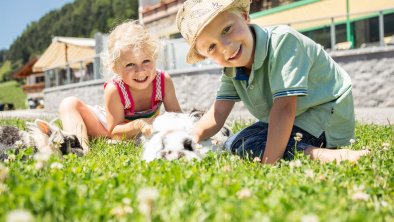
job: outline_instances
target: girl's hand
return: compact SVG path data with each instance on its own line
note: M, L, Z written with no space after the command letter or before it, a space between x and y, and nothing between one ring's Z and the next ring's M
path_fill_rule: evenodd
M141 129L142 134L145 136L150 136L152 134L153 130L153 128L151 124L148 124L144 125Z
M144 136L150 136L153 132L153 126L152 126L154 119L154 117L150 117L152 118L146 118L140 119L142 123L141 132Z

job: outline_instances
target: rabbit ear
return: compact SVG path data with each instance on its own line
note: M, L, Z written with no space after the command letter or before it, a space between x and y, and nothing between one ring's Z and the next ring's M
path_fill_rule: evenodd
M36 119L35 122L36 125L39 130L43 133L49 136L50 135L51 135L53 130L51 126L48 122L45 121L40 119Z

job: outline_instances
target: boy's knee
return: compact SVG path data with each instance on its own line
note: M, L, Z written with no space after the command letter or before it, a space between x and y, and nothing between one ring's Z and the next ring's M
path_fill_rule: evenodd
M60 104L59 107L59 112L61 113L71 109L76 110L80 109L82 107L83 103L79 98L75 97L68 97L64 99L63 99Z

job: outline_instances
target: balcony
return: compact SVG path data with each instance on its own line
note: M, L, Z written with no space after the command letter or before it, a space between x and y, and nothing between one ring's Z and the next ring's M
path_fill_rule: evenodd
M162 2L151 6L147 6L142 9L142 19L144 24L147 24L161 19L167 17L171 15L175 15L177 13L178 9L182 4L185 0L168 0L166 1L162 1Z
M45 86L45 83L43 82L39 82L41 83L29 84L23 85L22 88L25 94L35 93L42 92Z

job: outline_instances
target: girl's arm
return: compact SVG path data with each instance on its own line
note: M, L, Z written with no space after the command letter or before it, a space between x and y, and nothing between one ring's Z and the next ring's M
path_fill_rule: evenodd
M286 148L291 131L294 123L296 110L297 100L296 96L289 96L287 97L279 97L274 100L272 108L270 112L268 133L266 146L262 160L263 163L273 164L282 157Z
M199 142L214 135L222 128L235 103L234 101L224 100L215 100L213 104L206 114L205 113L198 123L194 129L194 138L193 138L195 142Z
M124 112L124 108L119 94L116 88L113 84L109 83L106 87L104 91L105 105L106 109L108 130L110 134L113 139L117 139L134 138L140 133L144 126L151 124L151 119L140 119L125 123Z
M182 112L178 100L176 96L175 89L174 85L168 73L165 73L165 93L163 103L164 103L164 107L167 112Z

